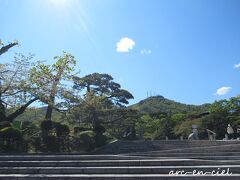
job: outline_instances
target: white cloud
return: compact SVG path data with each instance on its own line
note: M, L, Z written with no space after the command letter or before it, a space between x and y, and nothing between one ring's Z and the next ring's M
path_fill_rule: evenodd
M235 63L234 68L240 68L240 63L236 64Z
M128 52L133 49L134 45L135 47L135 42L131 39L127 37L122 38L116 45L117 47L116 51L119 52Z
M217 95L221 96L226 94L229 93L232 88L233 87L224 87L226 86L222 87L216 90L218 91L214 94Z
M149 49L144 49L140 51L141 54L146 55L151 54L153 52Z

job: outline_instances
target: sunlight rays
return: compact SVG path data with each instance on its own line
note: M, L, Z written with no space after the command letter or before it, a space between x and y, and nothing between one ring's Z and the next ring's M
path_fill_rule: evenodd
M84 9L83 4L83 2L79 0L47 0L47 3L48 7L55 15L60 17L63 24L64 23L66 26L67 24L72 28L77 29L77 30L85 33L89 35L89 29L90 21L88 16Z
M36 9L35 13L41 13L41 20L44 24L48 24L49 29L52 33L55 30L54 37L61 36L61 34L67 33L68 34L77 34L76 40L77 38L93 49L94 52L93 55L98 57L102 56L100 48L95 38L96 37L95 33L96 30L94 26L94 23L90 15L89 6L90 2L83 0L42 0L30 1L29 2Z
M63 7L68 3L70 2L71 4L71 0L49 0L49 3L54 6L59 7Z

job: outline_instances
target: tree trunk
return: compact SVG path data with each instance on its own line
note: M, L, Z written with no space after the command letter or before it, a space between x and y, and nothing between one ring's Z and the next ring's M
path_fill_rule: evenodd
M49 104L47 107L46 115L45 116L45 120L51 120L52 118L52 108Z
M57 86L60 80L60 78L56 80L52 86L51 92L50 94L50 98L48 104L46 113L45 118L45 120L50 120L51 122L52 117L53 107L55 103L55 96L57 92Z
M59 70L57 73L56 78L53 83L52 86L51 90L50 91L50 102L48 104L47 111L45 116L45 120L50 120L51 122L52 116L53 107L55 103L55 98L57 91L57 87L62 77L62 75L64 72L65 65L63 65Z
M5 107L2 101L0 101L0 122L5 120L6 118L6 114Z
M55 100L54 99L56 98L52 97L50 99L51 102L48 104L46 113L45 118L45 120L51 120L52 118L52 114L54 102Z
M14 112L8 116L6 117L6 121L13 122L14 119L23 113L24 113L24 112L29 105L35 101L39 99L39 97L38 99L37 97L33 99L26 103L26 104L22 106Z
M90 89L90 85L88 83L87 87L87 91L89 94L91 90Z
M97 113L95 108L93 108L91 112L92 114L92 122L93 128L94 128L99 125L100 125L98 114L99 113Z

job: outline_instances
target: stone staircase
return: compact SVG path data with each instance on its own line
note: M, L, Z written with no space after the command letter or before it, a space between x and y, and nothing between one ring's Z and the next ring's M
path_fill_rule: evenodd
M141 140L143 141L117 141L107 145L95 151L96 154L113 154L130 153L143 152L169 150L182 149L191 148L198 147L196 148L202 147L204 148L212 146L229 145L240 145L240 141L234 141L236 140L228 141L210 141L206 140L194 141L182 140L184 141L177 140L173 140L163 141L161 140L147 141Z
M187 179L194 180L203 179L201 180L224 179L236 180L240 178L240 143L237 141L226 142L222 141L211 142L207 141L148 141L134 141L130 152L114 155L113 153L105 154L103 152L109 151L108 146L116 148L120 143L125 148L132 143L117 142L100 149L103 154L82 155L76 154L63 154L53 155L49 154L7 155L0 155L0 179L7 180L30 180L39 179L43 180L48 179L55 180L90 179L103 180L107 179L122 180L156 180L183 180ZM225 175L215 175L207 174L201 176L201 173L214 171L219 173L225 170ZM140 148L138 152L131 152L143 143L153 145L148 147ZM189 172L189 175L179 175L183 172ZM124 151L121 148L117 151ZM194 171L199 174L192 174ZM179 172L178 176L174 173ZM155 148L158 146L160 149Z

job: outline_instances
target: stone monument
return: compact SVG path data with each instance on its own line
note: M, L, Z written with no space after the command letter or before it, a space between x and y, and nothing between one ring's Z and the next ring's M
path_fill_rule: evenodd
M196 125L192 125L192 132L188 137L189 140L199 140L198 133L198 128L197 130L198 126Z

